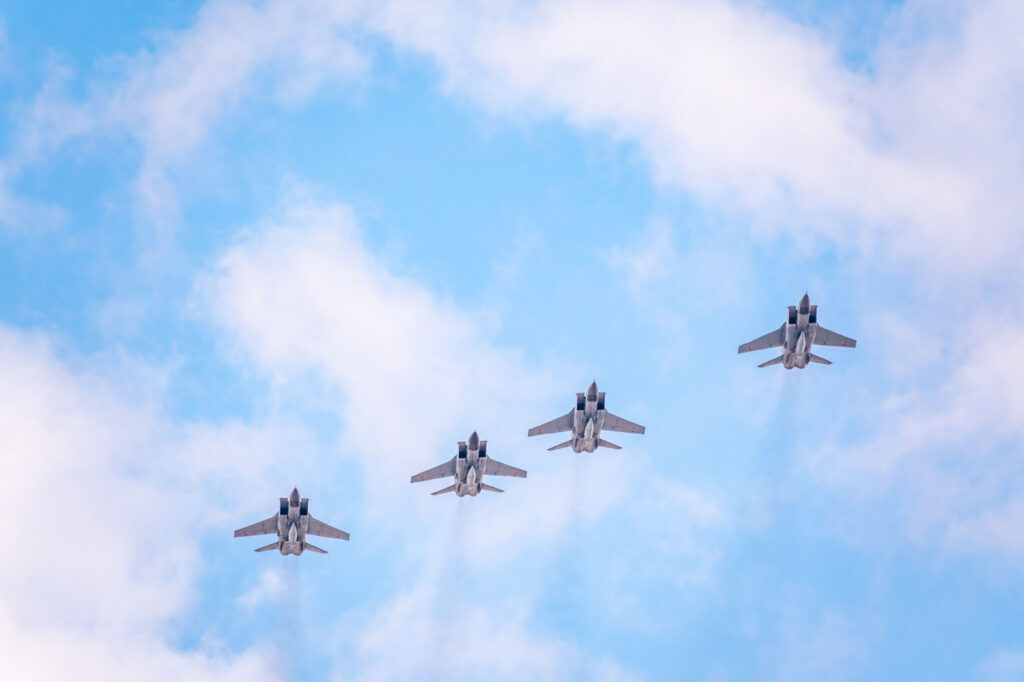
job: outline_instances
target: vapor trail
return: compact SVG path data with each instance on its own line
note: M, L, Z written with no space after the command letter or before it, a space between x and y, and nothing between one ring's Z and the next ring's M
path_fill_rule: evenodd
M578 628L584 625L587 606L584 581L586 574L585 566L586 544L585 534L586 518L585 510L588 493L588 473L592 463L586 453L568 453L573 460L569 468L567 492L568 502L565 508L564 531L565 539L552 556L553 564L548 570L547 591L550 595L552 609L558 619L569 627Z
M302 599L301 560L297 557L282 557L283 561L279 569L278 616L278 627L275 636L277 644L279 669L282 679L294 681L305 679L306 658L305 653L305 636L302 617Z
M451 663L454 659L450 647L453 635L452 626L457 625L463 609L470 606L464 599L467 579L466 568L466 499L457 496L450 518L450 523L443 539L440 561L436 567L431 611L434 616L429 657L422 662L423 670L430 671L429 679L444 679L452 676Z

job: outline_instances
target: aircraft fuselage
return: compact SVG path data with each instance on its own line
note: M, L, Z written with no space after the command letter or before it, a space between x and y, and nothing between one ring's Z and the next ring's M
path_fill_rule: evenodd
M817 329L817 306L809 304L809 298L806 294L800 301L798 306L789 306L785 330L785 341L782 354L782 364L786 369L805 368L809 362L812 351L815 333Z
M278 519L279 552L283 555L301 555L306 545L306 534L309 522L308 515L308 500L299 498L296 493L288 498L282 498L282 504Z
M455 494L460 497L467 496L475 496L480 493L483 480L483 470L486 458L486 451L481 452L481 442L472 437L466 444L460 443L458 455L456 459L456 471Z
M571 447L576 453L585 452L592 453L597 449L605 415L604 403L605 399L605 393L597 391L596 382L591 384L586 393L578 393L576 407L573 417L573 423Z

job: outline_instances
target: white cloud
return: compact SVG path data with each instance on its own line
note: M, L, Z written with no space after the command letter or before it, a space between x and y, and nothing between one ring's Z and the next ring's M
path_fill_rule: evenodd
M230 0L218 0L205 5L188 31L162 34L156 49L101 62L89 77L84 100L69 94L65 85L73 76L67 68L57 67L20 122L14 156L7 162L14 170L41 159L72 139L99 137L127 137L140 144L143 159L135 185L149 218L159 225L172 223L177 213L174 176L210 138L210 134L227 112L242 108L242 104L269 87L281 102L291 105L308 98L325 83L349 80L363 72L367 63L348 36L349 26L359 11L359 3L334 3L315 0L300 2L273 0L258 5ZM272 76L256 85L257 76Z
M6 675L22 679L266 679L266 655L257 648L239 654L204 645L190 650L175 649L172 621L185 614L195 598L196 583L202 564L199 542L205 529L221 524L229 528L236 510L249 508L238 489L261 490L283 435L237 426L171 425L160 416L161 376L101 358L59 361L45 337L0 328L0 430L4 435L0 472L6 485L5 500L13 515L8 557L0 566L0 634Z
M287 568L280 568L267 570L261 573L258 584L239 596L236 601L240 607L250 610L268 601L276 601L286 597L295 586L287 580L284 572Z
M335 678L340 682L366 682L434 679L457 680L594 680L602 682L624 682L638 679L606 656L589 654L564 641L553 633L531 632L527 610L512 600L503 600L499 607L487 608L459 594L439 593L427 586L400 595L380 608L368 622L351 623L345 637L352 642L354 659L350 659L347 668L355 668L359 672L341 673Z
M530 395L551 391L551 379L525 367L514 350L495 348L490 342L485 315L467 314L408 280L391 274L364 248L349 211L345 206L307 202L289 209L281 219L262 226L223 258L216 272L200 286L201 297L208 301L216 321L227 328L238 350L281 381L313 370L330 385L344 388L344 415L348 446L379 455L369 474L374 495L390 497L400 481L401 496L414 469L434 464L434 458L449 451L474 428L492 439L521 429L509 425L503 415L512 410L521 413Z
M66 217L61 209L38 202L19 196L7 186L6 178L9 174L7 168L0 163L0 224L8 227L19 232L46 232L63 223Z
M710 1L687 3L647 0L643 2L442 2L428 4L396 0L378 5L372 24L401 46L430 55L439 62L451 90L468 94L495 110L563 117L582 128L602 130L640 145L651 158L657 177L723 206L753 211L756 222L802 235L820 233L835 242L876 254L893 245L902 259L922 252L948 265L989 263L1021 245L1015 219L1022 207L1016 188L1024 177L1018 160L1021 70L1019 41L990 38L1019 32L1024 16L1017 2L996 0L970 5L954 29L924 40L910 31L943 7L942 2L915 7L887 40L873 79L846 69L834 48L813 32L758 5Z
M645 150L660 181L688 190L711 204L750 216L756 230L784 231L801 237L820 237L859 252L965 268L1006 262L1021 251L1016 219L1024 205L1016 190L1024 177L1019 159L1022 68L1019 40L1024 14L1013 0L988 0L967 6L953 0L915 3L895 11L871 60L873 76L851 71L840 60L836 44L761 5L711 0L689 3L649 0L641 2L409 2L405 0L352 3L272 1L257 5L219 0L206 5L188 31L164 35L156 50L114 60L91 76L84 102L66 95L56 77L25 115L12 169L73 137L128 134L144 149L137 187L153 215L175 215L173 174L202 146L225 114L253 97L258 76L265 75L285 102L307 98L323 84L359 74L368 61L353 44L372 33L438 61L450 90L468 95L493 110L539 117L561 116L577 127L606 132Z
M994 552L1018 555L1024 548L1024 543L1014 530L1024 521L1024 498L1018 493L1024 483L1024 464L1016 446L1024 435L1024 391L1016 379L1024 370L1024 329L1019 325L1003 327L994 320L970 326L972 345L951 349L939 334L921 334L906 350L937 343L942 350L941 357L917 371L912 386L887 398L875 392L858 390L856 395L872 408L858 412L856 419L867 424L854 447L835 443L814 449L808 461L817 478L852 493L853 499L868 500L873 507L879 498L886 499L911 537L923 543L934 543L957 552Z
M1001 649L989 654L977 664L970 679L979 682L1011 682L1024 678L1024 651Z
M827 608L812 615L796 612L799 607L789 606L772 633L765 633L773 645L764 647L765 658L769 661L768 665L777 669L772 678L791 681L828 679L833 680L858 679L861 666L867 657L868 646L871 642L870 628L864 623L855 622L841 611Z

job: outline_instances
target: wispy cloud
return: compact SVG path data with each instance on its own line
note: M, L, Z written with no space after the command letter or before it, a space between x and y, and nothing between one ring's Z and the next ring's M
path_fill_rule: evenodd
M258 5L222 0L205 5L188 31L162 33L154 49L101 62L85 79L85 97L73 96L63 85L76 76L64 67L57 68L19 121L17 144L8 165L12 170L37 161L73 139L92 138L132 139L142 150L142 159L135 185L149 221L164 229L172 228L178 217L174 175L210 137L227 112L240 110L252 97L269 92L288 105L306 99L327 83L346 81L365 71L366 59L351 41L350 24L360 11L358 4L271 1Z
M904 531L917 541L941 546L959 553L993 552L1018 556L1024 545L1011 529L1020 523L1024 500L1017 492L1024 481L1024 469L1016 448L1024 432L1024 393L1015 378L1024 370L1024 330L1019 326L1001 327L991 322L971 326L972 345L952 349L937 335L918 335L902 352L913 353L916 347L938 346L942 356L915 373L915 378L932 373L932 379L885 397L880 386L861 394L872 407L854 410L856 424L865 423L855 444L844 444L841 438L815 449L808 462L818 478L874 505L882 497L902 520ZM940 369L948 364L949 373Z
M9 330L0 328L0 427L5 435L0 468L7 487L7 503L25 514L16 542L17 549L0 568L0 631L5 647L4 673L28 679L253 679L265 677L265 656L258 648L235 654L204 645L185 650L175 646L173 620L187 611L195 596L201 556L198 544L209 525L225 522L227 508L247 505L225 491L225 481L244 482L249 489L261 487L252 482L273 466L269 453L280 447L279 436L253 429L167 422L160 414L160 383L150 375L100 358L58 359L47 337Z
M1021 246L1015 218L1022 209L1010 187L1021 184L1022 168L1010 150L1020 148L1020 60L1018 42L991 38L1018 30L1024 20L1016 3L995 0L970 6L951 30L922 35L913 32L944 4L917 6L898 17L877 53L875 77L849 71L821 36L762 7L725 2L675 3L652 0L640 3L417 3L398 0L377 6L372 24L403 47L432 56L440 64L451 90L468 94L496 111L563 117L584 128L604 131L644 148L660 181L691 191L725 209L749 210L760 225L797 234L822 234L835 243L877 255L894 248L901 259L923 253L956 267L989 264Z

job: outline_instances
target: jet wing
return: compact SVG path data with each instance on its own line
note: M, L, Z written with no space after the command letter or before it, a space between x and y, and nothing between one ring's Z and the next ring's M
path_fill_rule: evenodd
M350 536L347 532L340 530L314 518L310 514L308 521L307 535L313 535L323 537L333 538L345 540L349 540Z
M500 476L525 478L528 473L524 470L510 466L488 457L486 467L485 474Z
M603 422L602 431L610 431L645 434L645 427L621 418L606 411Z
M738 352L741 353L777 347L784 345L785 339L785 324L781 327L739 347Z
M818 326L814 336L814 345L832 346L841 347L856 347L856 340L844 336L831 331L819 325Z
M278 534L278 515L275 515L268 519L234 531L234 537L242 537L269 534Z
M574 412L570 411L569 413L561 417L555 419L544 424L530 429L527 436L532 436L549 433L554 433L567 431L571 431L573 426L573 420Z
M411 482L416 482L436 479L455 475L455 457L450 460L440 465L434 467L411 477Z

